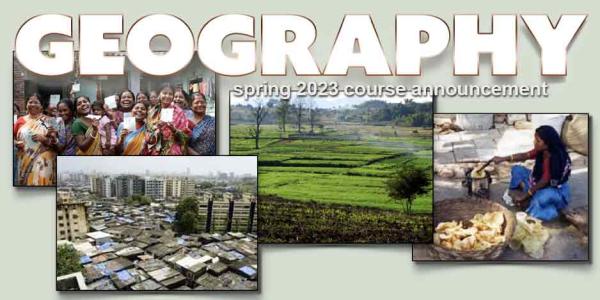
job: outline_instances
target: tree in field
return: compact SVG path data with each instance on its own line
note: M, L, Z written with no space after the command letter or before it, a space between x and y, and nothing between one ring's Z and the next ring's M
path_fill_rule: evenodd
M176 212L174 226L175 231L181 234L188 234L200 232L204 229L203 228L198 219L199 215L199 211L196 199L193 197L187 197L178 203L176 208Z
M252 110L252 114L254 122L254 127L249 128L249 135L255 139L255 149L259 149L259 145L261 128L260 127L264 119L268 113L268 108L266 104L264 99L259 98L255 98L253 101Z
M57 277L81 271L83 269L80 264L79 260L79 256L76 250L73 246L69 245L62 245L57 248L57 266L56 273Z
M314 98L309 98L307 101L309 111L308 120L309 118L310 129L310 133L314 133L314 128L316 121L318 117L317 111L316 102Z
M303 110L306 104L306 99L303 97L296 97L293 102L294 108L295 108L297 127L297 133L301 133L302 118Z
M290 104L289 100L287 100L281 99L278 104L276 108L276 112L278 119L279 125L283 134L286 132L286 125L288 117L289 110Z
M430 175L427 170L408 164L399 168L386 183L389 197L403 204L403 209L405 213L412 214L412 206L414 201L417 196L425 194L430 183L431 182Z

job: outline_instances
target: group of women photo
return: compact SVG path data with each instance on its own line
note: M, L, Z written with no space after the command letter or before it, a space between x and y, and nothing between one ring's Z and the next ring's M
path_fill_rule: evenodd
M52 186L56 184L55 171L55 159L57 155L216 155L216 143L215 118L206 114L207 100L201 92L189 95L183 90L166 83L159 90L134 94L131 90L125 90L116 96L117 107L112 109L101 99L92 102L87 96L76 96L60 100L56 105L52 105L38 94L28 95L25 101L26 114L21 115L16 104L13 134L15 148L14 173L14 184L20 186ZM168 109L171 117L161 119L161 111Z

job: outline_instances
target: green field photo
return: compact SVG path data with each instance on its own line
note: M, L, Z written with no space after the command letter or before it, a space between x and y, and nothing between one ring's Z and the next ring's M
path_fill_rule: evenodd
M232 155L259 155L259 238L261 243L389 243L430 242L432 234L432 187L431 183L432 161L432 100L347 98L339 99L293 97L289 100L252 98L247 100L238 99L231 102L230 151ZM419 174L424 175L423 181L418 182ZM408 184L408 188L401 188L402 184Z

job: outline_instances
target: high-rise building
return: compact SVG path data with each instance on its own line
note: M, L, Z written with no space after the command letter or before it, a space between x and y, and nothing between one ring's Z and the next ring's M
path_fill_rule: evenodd
M97 194L98 192L98 186L99 180L98 182L98 177L94 175L93 175L89 177L90 187L90 192L93 194Z
M198 197L198 206L200 215L199 219L202 224L206 224L206 231L211 232L218 232L220 233L232 231L241 232L257 232L256 195L248 193L241 196L230 192L226 192L221 195L217 195L211 192L205 191Z
M190 197L194 197L196 194L196 182L192 179L190 177L186 177L181 180L181 197L183 198Z
M99 196L105 198L109 198L114 196L114 191L115 189L113 185L113 180L108 176L104 176L100 178L100 183L98 186L98 192Z
M156 200L164 199L165 197L165 180L160 178L155 178L147 177L145 181L145 194L146 196Z
M131 182L132 186L132 195L144 195L145 193L145 181L144 179L137 176L132 176Z
M68 191L62 191L58 194L57 209L57 239L62 240L68 240L70 241L85 237L88 230L87 213L87 208L84 202L76 201Z
M166 197L169 197L180 198L182 193L182 181L180 178L174 177L169 177L165 179L165 193Z
M124 175L120 175L115 178L116 191L115 196L118 198L124 198L128 197L132 195L132 180L130 176Z

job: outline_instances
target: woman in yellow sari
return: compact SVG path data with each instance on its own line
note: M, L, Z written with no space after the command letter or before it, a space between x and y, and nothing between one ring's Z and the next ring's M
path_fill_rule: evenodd
M57 142L57 131L50 126L48 117L43 114L43 108L40 95L36 93L30 96L27 100L26 105L28 114L17 119L14 125L14 139L17 150L18 168L18 177L16 180L17 185L22 186L52 186L56 184L55 171L55 162L56 154L55 150Z
M98 132L99 121L90 115L91 111L91 103L88 97L85 96L81 96L76 99L76 110L78 117L73 123L71 127L72 133L75 138L77 145L77 150L76 155L102 155L101 140L100 136Z
M116 149L120 150L122 155L147 155L148 150L147 147L147 143L150 137L146 125L146 121L148 106L143 102L137 102L134 106L131 112L133 117L135 120L135 126L133 129L130 124L125 124L129 121L126 119L118 127L117 131L118 141L117 139Z

